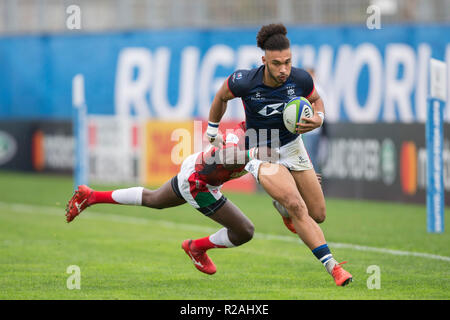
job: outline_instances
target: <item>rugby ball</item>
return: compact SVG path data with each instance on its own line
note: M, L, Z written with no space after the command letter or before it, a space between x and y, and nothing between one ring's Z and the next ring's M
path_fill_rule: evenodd
M292 133L296 133L297 123L304 123L304 120L299 120L303 117L310 118L313 116L313 111L312 107L310 103L306 98L302 97L297 97L290 100L286 105L283 111L283 118L284 124L288 131Z

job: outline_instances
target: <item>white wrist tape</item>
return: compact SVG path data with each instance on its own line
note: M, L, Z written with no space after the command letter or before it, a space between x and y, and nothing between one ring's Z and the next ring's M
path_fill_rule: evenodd
M215 123L216 122L210 122L209 120L206 134L211 138L215 138L217 135L218 134L219 122Z
M322 120L321 127L324 121L324 113L322 112L316 112L317 114Z

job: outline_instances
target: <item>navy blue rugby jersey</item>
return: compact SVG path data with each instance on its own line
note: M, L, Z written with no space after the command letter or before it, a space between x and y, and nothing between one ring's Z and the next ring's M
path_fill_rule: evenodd
M250 70L238 70L231 74L227 80L228 88L235 97L241 97L245 109L247 129L255 129L258 134L258 145L272 144L271 137L271 130L275 129L279 130L279 146L285 145L299 136L290 132L285 127L283 121L282 114L285 104L294 97L302 96L308 98L312 93L314 89L314 84L312 78L309 73L302 69L292 67L290 75L283 85L276 87L269 87L263 83L264 65ZM265 131L259 131L259 129L268 129ZM249 147L255 146L253 142ZM265 138L263 132L267 132Z

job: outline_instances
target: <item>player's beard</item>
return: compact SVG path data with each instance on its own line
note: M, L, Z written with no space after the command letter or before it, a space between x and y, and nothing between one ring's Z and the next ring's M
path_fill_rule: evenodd
M279 78L275 76L270 69L268 62L265 66L266 66L269 76L278 86L283 84L287 79L289 76L290 75L285 75L285 80L283 80L277 79Z

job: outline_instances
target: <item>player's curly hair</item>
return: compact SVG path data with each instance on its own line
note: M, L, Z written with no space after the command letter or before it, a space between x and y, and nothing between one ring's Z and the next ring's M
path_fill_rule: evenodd
M278 24L270 24L262 26L258 33L256 38L257 40L257 46L263 50L282 50L286 49L290 47L290 43L288 38L286 37L287 31L286 27L280 23Z

